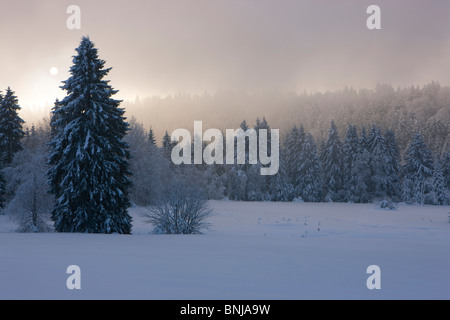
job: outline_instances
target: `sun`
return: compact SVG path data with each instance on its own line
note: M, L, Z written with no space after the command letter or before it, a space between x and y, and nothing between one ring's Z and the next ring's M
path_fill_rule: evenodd
M59 71L58 68L54 67L53 66L50 70L50 74L54 76L55 76L57 75Z

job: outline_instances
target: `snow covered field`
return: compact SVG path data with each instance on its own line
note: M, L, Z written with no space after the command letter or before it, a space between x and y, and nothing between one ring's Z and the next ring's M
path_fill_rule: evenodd
M450 224L448 220L449 206L399 206L397 211L376 210L376 205L287 203L255 203L216 201L210 203L217 214L210 220L214 227L203 235L189 236L158 236L150 234L151 228L140 215L145 208L130 209L134 219L134 236L70 234L21 234L10 232L14 227L5 216L0 216L0 299L284 299L450 299ZM66 287L68 265L78 265L81 269L81 290L70 291ZM368 291L366 268L371 265L378 265L381 269L381 290Z

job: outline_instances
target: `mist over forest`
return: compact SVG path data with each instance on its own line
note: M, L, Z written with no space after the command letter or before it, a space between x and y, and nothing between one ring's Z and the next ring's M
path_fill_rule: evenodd
M152 127L159 145L166 130L170 133L177 128L185 128L193 132L193 121L203 121L203 128L236 129L244 119L252 127L257 119L265 117L272 128L280 129L282 139L292 127L303 125L306 132L310 132L318 142L326 139L331 120L334 120L339 131L341 138L345 137L346 128L351 124L356 126L360 129L375 124L383 130L391 129L395 132L401 151L405 149L413 135L418 131L422 132L427 143L434 152L441 153L446 141L450 140L450 87L441 86L438 82L433 81L425 85L400 88L394 88L390 85L380 84L373 89L356 90L349 87L339 91L296 94L292 92L264 91L257 93L231 92L205 93L201 95L180 94L163 97L137 98L134 102L126 101L121 104L126 109L128 118L134 117L148 129Z

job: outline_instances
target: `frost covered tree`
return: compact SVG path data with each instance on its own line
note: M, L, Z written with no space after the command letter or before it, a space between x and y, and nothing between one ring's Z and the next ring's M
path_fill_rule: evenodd
M171 159L171 155L173 147L177 144L172 140L172 139L167 130L164 135L162 141L162 145L161 149L164 157L167 159Z
M37 127L33 125L29 133L22 141L23 150L16 153L13 162L4 171L7 183L6 187L8 191L8 202L4 212L11 217L13 221L17 222L19 232L46 232L51 230L50 223L50 214L54 200L52 196L47 192L46 179L46 165L48 152L47 145L50 135L50 130L47 122L38 125Z
M132 185L130 192L130 198L133 203L140 206L147 206L156 203L160 198L162 190L172 179L169 160L165 158L159 150L148 139L148 134L146 133L143 125L137 122L135 118L130 119L130 129L124 139L129 146L131 157L129 161L130 166Z
M370 159L369 163L371 170L371 176L369 189L369 193L375 198L383 199L387 197L397 200L399 195L398 193L401 188L401 186L397 170L397 163L395 157L395 151L389 149L385 139L378 128L373 124L371 131L369 140L370 150Z
M450 189L450 142L449 145L447 149L442 158L442 165L444 178L446 182L447 189Z
M296 179L298 175L298 166L301 150L305 136L303 126L301 126L299 130L295 125L288 134L285 140L284 145L284 149L286 160L286 172L290 181L295 187L296 183Z
M226 192L227 196L230 200L239 201L247 201L247 184L248 178L245 172L237 166L233 166L228 172L226 184Z
M351 181L353 167L355 166L358 155L360 151L360 143L356 129L356 127L350 125L347 131L346 137L343 146L343 161L344 183L344 189L345 191L344 200L349 202L350 194L352 194L347 191L351 188L350 183L350 179Z
M24 122L18 114L21 108L18 103L18 100L14 92L8 87L4 96L0 101L0 161L7 165L13 161L14 154L22 149L21 140L25 134L22 127Z
M0 172L0 209L4 208L5 198L5 186L6 182L3 174L1 170Z
M285 162L284 158L280 158L280 165L279 172L275 175L269 177L269 184L270 200L276 202L286 202L294 200L294 189L288 178L285 167Z
M433 189L432 191L431 204L438 205L445 205L449 204L449 200L447 194L446 185L443 174L439 159L437 156L434 165L433 175L432 182Z
M45 154L37 153L36 154L30 153L27 151L20 155L22 164L20 164L13 169L16 174L19 178L19 185L14 194L14 198L9 202L5 210L19 226L18 232L47 232L51 230L49 223L49 214L53 203L53 199L47 192L45 170ZM23 162L26 158L29 161Z
M417 133L414 139L406 150L405 159L405 164L403 167L404 178L403 185L403 193L402 197L405 202L416 202L423 205L429 202L429 194L433 189L432 181L433 171L433 157L431 152L424 141L421 134Z
M387 130L384 137L385 139L387 148L390 154L390 157L392 162L392 166L394 170L398 174L400 173L400 169L401 155L400 151L395 134L393 130Z
M342 144L339 138L338 131L334 122L332 120L328 138L322 150L320 159L322 163L323 169L324 197L326 197L327 201L337 202L342 200L344 191L343 188Z
M123 140L129 126L124 117L124 110L119 107L121 102L111 97L117 93L104 78L110 72L111 68L104 68L105 61L98 58L98 51L88 37L83 37L74 57L69 77L61 88L67 91L67 95L53 112L52 125L56 132L50 143L49 169L48 173L50 190L57 198L52 214L56 232L111 233L127 234L131 233L131 217L126 210L130 207L129 195L130 184L128 164L129 154L126 144Z
M183 182L178 182L164 190L162 199L154 206L150 208L150 212L148 214L149 222L154 225L154 233L159 234L200 234L204 229L208 229L210 225L207 220L214 212L209 208L207 200L198 191L198 189Z
M267 186L268 177L260 175L261 165L259 162L255 165L248 165L246 169L247 182L246 187L247 185L246 192L247 193L246 200L249 201L265 201L270 200L270 196L267 190L268 184Z
M355 162L352 169L347 191L346 189L346 201L353 203L368 203L371 199L368 189L369 182L371 177L371 172L369 163L370 155L368 150L364 148L361 148L358 154Z
M345 197L345 201L352 203L366 203L370 201L370 196L368 191L371 175L371 171L369 163L370 157L365 129L363 128L361 136L357 145L357 151L352 162L351 170L346 172ZM349 135L351 139L349 138L347 143L353 140L356 132L351 132ZM350 149L355 149L354 140L352 143L353 147Z
M314 140L311 134L307 134L304 141L298 164L299 163L297 181L297 192L305 202L320 202L322 199L322 188L321 167L316 145Z
M258 140L257 147L257 151L259 155L259 141L260 137L259 134L259 130L267 130L267 151L269 156L270 156L271 150L271 133L270 129L271 129L265 117L264 116L262 121L258 118L257 118L255 127L254 128L256 131Z
M152 128L150 128L148 136L148 140L151 144L152 145L156 147L156 139Z
M360 145L361 148L369 151L370 149L369 143L365 127L363 127L361 132Z

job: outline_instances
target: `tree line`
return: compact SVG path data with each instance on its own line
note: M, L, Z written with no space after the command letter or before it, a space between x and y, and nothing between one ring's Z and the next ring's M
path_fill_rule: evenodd
M188 166L179 166L180 176L193 175L192 171L203 177L195 179L198 186L203 186L207 194L209 190L215 190L214 194L209 194L210 198L223 197L238 201L289 201L366 203L378 200L387 200L398 202L438 205L445 205L449 203L447 193L450 186L450 143L442 154L433 154L420 132L415 133L404 153L400 152L394 131L390 130L383 132L375 123L369 128L362 127L359 134L356 126L350 125L347 130L345 138L342 142L337 127L332 120L327 139L318 143L310 133L305 132L303 126L294 126L286 136L280 152L280 169L278 175L265 177L259 174L260 164L196 166L195 169ZM175 142L170 140L170 135L166 133L161 144L161 153L170 162L171 149ZM255 130L271 128L264 117L262 121L256 120ZM244 120L240 126L245 132L249 127ZM151 138L152 143L155 147L154 138ZM150 130L150 137L154 136Z

